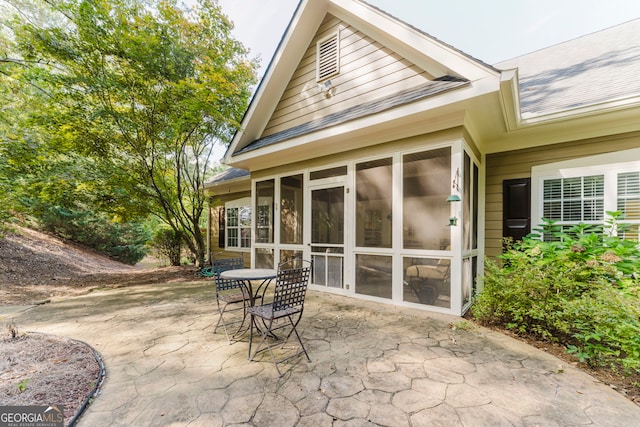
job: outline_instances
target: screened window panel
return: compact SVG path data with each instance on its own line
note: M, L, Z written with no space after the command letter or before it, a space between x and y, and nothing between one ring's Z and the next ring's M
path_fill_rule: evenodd
M356 166L356 245L363 247L392 247L392 224L391 220L393 207L392 200L392 158L361 163Z
M446 200L451 193L451 148L443 148L404 155L402 168L403 174L403 248L445 250L450 244L450 229L448 225L450 213L450 207Z
M274 227L274 220L273 209L275 185L274 180L269 180L265 181L259 182L256 185L256 226L256 242L261 243L274 243L274 237L273 233Z
M281 243L290 244L302 244L303 238L303 175L296 175L282 178L280 184L281 189L280 232L280 239Z

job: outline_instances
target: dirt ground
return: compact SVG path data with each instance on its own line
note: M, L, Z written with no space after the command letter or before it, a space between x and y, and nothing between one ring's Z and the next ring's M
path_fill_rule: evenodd
M209 280L195 277L196 268L192 266L174 267L157 267L153 260L134 267L127 266L47 235L26 229L20 229L18 234L10 233L0 240L0 305L21 305L42 304L60 298L83 294L96 288L129 286L140 284ZM61 337L55 337L37 334L25 334L15 330L20 326L5 324L0 332L0 404L47 405L62 402L65 406L65 424L76 414L99 380L100 366L89 346ZM640 375L625 377L607 368L594 368L578 363L557 344L540 342L524 337L515 337L578 366L593 376L640 405ZM12 338L12 327L16 337Z
M77 246L42 233L22 228L17 228L18 233L9 233L0 239L0 305L23 305L44 304L59 298L81 295L97 288L120 287L141 284L205 280L194 276L195 266L171 267L157 267L157 260L149 259L135 267L119 263ZM88 345L67 338L21 331L20 326L0 320L0 405L63 405L66 426L80 410L99 384L101 377L101 362Z

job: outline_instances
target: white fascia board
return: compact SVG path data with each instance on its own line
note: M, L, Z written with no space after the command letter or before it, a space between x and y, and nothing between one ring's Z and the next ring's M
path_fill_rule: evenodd
M284 35L256 92L246 112L240 127L223 158L223 163L229 164L232 153L247 144L260 137L297 66L318 29L326 12L327 6L327 0L302 0L291 21L287 31Z
M237 167L253 170L248 163L259 162L264 167L274 166L262 160L277 153L281 162L284 152L297 149L303 152L308 149L312 155L317 155L318 143L326 149L329 141L338 141L340 145L333 148L346 151L417 135L438 131L465 124L465 101L496 92L498 88L495 79L485 79L465 88L455 89L438 97L433 97L336 125L252 151L234 156L231 164ZM356 137L366 135L361 144ZM393 129L393 134L388 136L388 129Z
M500 79L500 100L504 119L506 126L509 131L517 129L521 125L519 86L518 73L517 69L508 70L502 71Z

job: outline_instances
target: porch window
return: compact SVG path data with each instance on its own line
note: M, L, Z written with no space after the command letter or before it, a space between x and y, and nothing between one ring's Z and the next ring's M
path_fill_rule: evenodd
M403 278L403 301L448 308L451 308L451 288L450 284L451 268L451 260L444 258L437 259L420 257L403 257L403 264L404 277Z
M356 293L361 294L390 299L392 298L392 256L368 255L358 254L356 257Z
M356 166L356 245L362 247L391 248L392 242L392 158L378 160L361 163Z
M285 177L281 179L280 184L281 199L280 204L281 209L280 216L280 242L284 244L303 244L303 175L299 175Z
M255 199L256 211L256 243L274 243L274 196L275 184L273 179L256 183Z
M450 244L450 231L448 225L448 220L450 209L446 201L450 193L451 177L451 147L444 147L439 149L404 155L403 160L403 243L405 249L417 249L446 250Z

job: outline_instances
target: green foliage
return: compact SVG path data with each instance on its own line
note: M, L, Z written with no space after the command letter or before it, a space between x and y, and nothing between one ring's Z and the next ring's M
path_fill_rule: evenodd
M28 382L29 382L29 379L24 379L26 380L21 381L17 386L19 393L22 393L26 391Z
M9 0L21 14L1 22L3 31L10 32L4 57L0 57L0 96L11 108L0 107L0 133L2 144L12 146L5 171L16 184L11 193L12 204L30 215L38 216L40 206L51 207L60 206L72 211L78 208L68 204L81 198L82 209L108 215L121 221L150 216L159 218L179 235L199 263L203 263L206 246L202 231L206 204L203 189L205 180L211 172L213 147L216 143L227 144L239 126L255 81L256 62L247 59L244 47L231 37L232 25L214 1L200 0L190 11L177 6L176 0L160 1L115 0L107 2L83 0L65 0L44 3L33 9L20 7L21 0Z
M165 228L161 228L156 231L151 241L151 245L157 252L160 257L167 259L171 266L180 266L182 244L180 235L176 233L173 229Z
M96 214L91 211L71 210L56 206L48 206L40 218L41 227L46 231L89 247L118 261L133 265L140 261L147 254L146 243L150 237L144 226L138 223L120 223L111 221L104 215Z
M628 370L640 371L640 251L637 241L625 240L611 234L609 230L620 229L618 213L609 212L611 218L605 228L581 224L563 232L552 222L545 222L542 231L547 241L539 240L540 234L533 234L508 249L501 257L501 265L491 260L487 261L483 282L484 286L472 309L473 316L484 323L504 326L524 334L533 334L544 339L561 342L579 359L594 365L608 364Z

